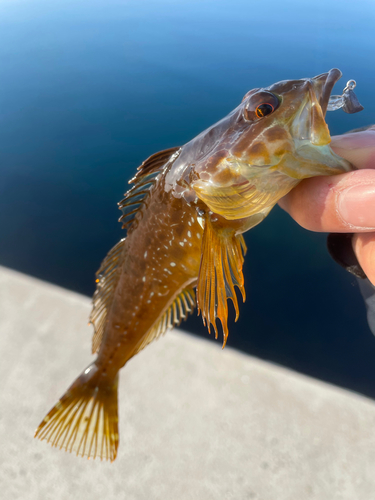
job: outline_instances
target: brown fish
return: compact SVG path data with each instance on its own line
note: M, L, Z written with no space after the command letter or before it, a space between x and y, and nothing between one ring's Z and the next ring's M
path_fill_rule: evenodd
M97 274L97 285L90 319L94 327L93 353L97 353L96 359L76 380L43 420L35 435L60 448L93 458L97 456L113 461L116 457L119 440L117 403L118 373L126 362L151 342L187 317L194 309L196 288L198 310L210 330L212 324L217 338L217 318L222 324L225 345L228 336L227 319L228 313L227 298L232 300L238 318L237 286L245 299L242 269L246 249L242 234L263 220L278 201L304 178L320 175L332 175L351 170L352 166L329 149L330 135L324 119L333 85L341 76L340 70L335 69L311 79L283 81L262 89L252 89L229 115L180 148L174 148L154 154L141 165L132 181L133 185L119 205L124 214L121 219L128 235L108 253Z

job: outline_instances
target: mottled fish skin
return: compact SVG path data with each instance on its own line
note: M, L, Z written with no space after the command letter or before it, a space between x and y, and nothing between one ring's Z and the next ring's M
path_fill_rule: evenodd
M109 252L97 274L97 288L93 300L93 309L90 319L94 326L93 352L97 352L97 358L76 380L43 420L35 435L58 447L94 458L116 459L119 440L117 406L118 373L127 361L153 340L186 317L194 309L196 287L198 309L205 324L218 335L218 319L222 325L224 345L228 336L228 299L232 300L238 318L239 308L235 287L245 296L242 268L246 248L242 234L263 220L278 200L303 179L317 175L331 175L351 170L351 165L333 153L329 146L330 136L324 117L332 87L342 74L335 69L314 78L279 82L264 89L255 89L247 93L238 107L226 117L183 146L155 154L143 163L132 181L134 185L119 205L124 214L121 219L128 235Z
M147 205L140 212L136 222L130 230L125 242L121 265L118 270L120 276L112 306L109 312L107 327L96 363L112 377L136 353L149 330L182 290L196 282L200 263L200 253L203 231L197 220L197 212L182 199L178 199L164 190L164 180L162 177L148 198Z

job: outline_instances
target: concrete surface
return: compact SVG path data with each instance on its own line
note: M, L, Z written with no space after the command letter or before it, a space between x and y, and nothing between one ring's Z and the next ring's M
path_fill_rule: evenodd
M46 500L50 499L203 500L219 499L294 500L375 499L375 405L372 401L239 353L180 332L169 332L166 337L151 345L127 365L120 377L120 446L118 458L113 464L79 458L33 439L33 430L74 378L90 361L91 327L86 326L91 303L87 298L0 267L0 378L2 386L0 408L0 497L6 499Z

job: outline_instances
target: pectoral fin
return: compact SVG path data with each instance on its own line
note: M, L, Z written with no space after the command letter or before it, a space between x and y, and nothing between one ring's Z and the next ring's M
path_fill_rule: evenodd
M226 343L228 335L228 328L227 324L228 312L227 299L231 299L235 308L237 321L239 315L238 302L234 286L238 287L242 295L243 300L245 300L244 280L242 272L242 268L246 251L246 246L242 235L236 235L233 229L215 227L208 216L205 223L202 245L202 254L197 286L197 293L198 315L201 311L203 321L210 331L212 323L217 339L218 333L216 319L220 320L223 330L223 348Z

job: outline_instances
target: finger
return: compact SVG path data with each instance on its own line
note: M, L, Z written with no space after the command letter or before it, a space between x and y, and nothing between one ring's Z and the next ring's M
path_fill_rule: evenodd
M375 259L375 233L363 233L359 234L355 234L353 238L353 247L356 254L358 260L363 270L366 274L371 283L375 286L375 269L374 265Z
M332 137L331 146L335 153L351 162L357 169L375 168L375 124L368 129L366 131L346 134Z
M375 231L375 170L359 170L350 173L329 177L316 177L302 182L284 198L280 204L301 226L312 231L335 232Z
M338 232L375 231L375 171L369 168L375 169L375 130L338 136L332 140L335 151L339 150L342 156L352 161L361 170L335 176L310 178L303 181L283 199L279 203L299 224L307 229L315 231Z

